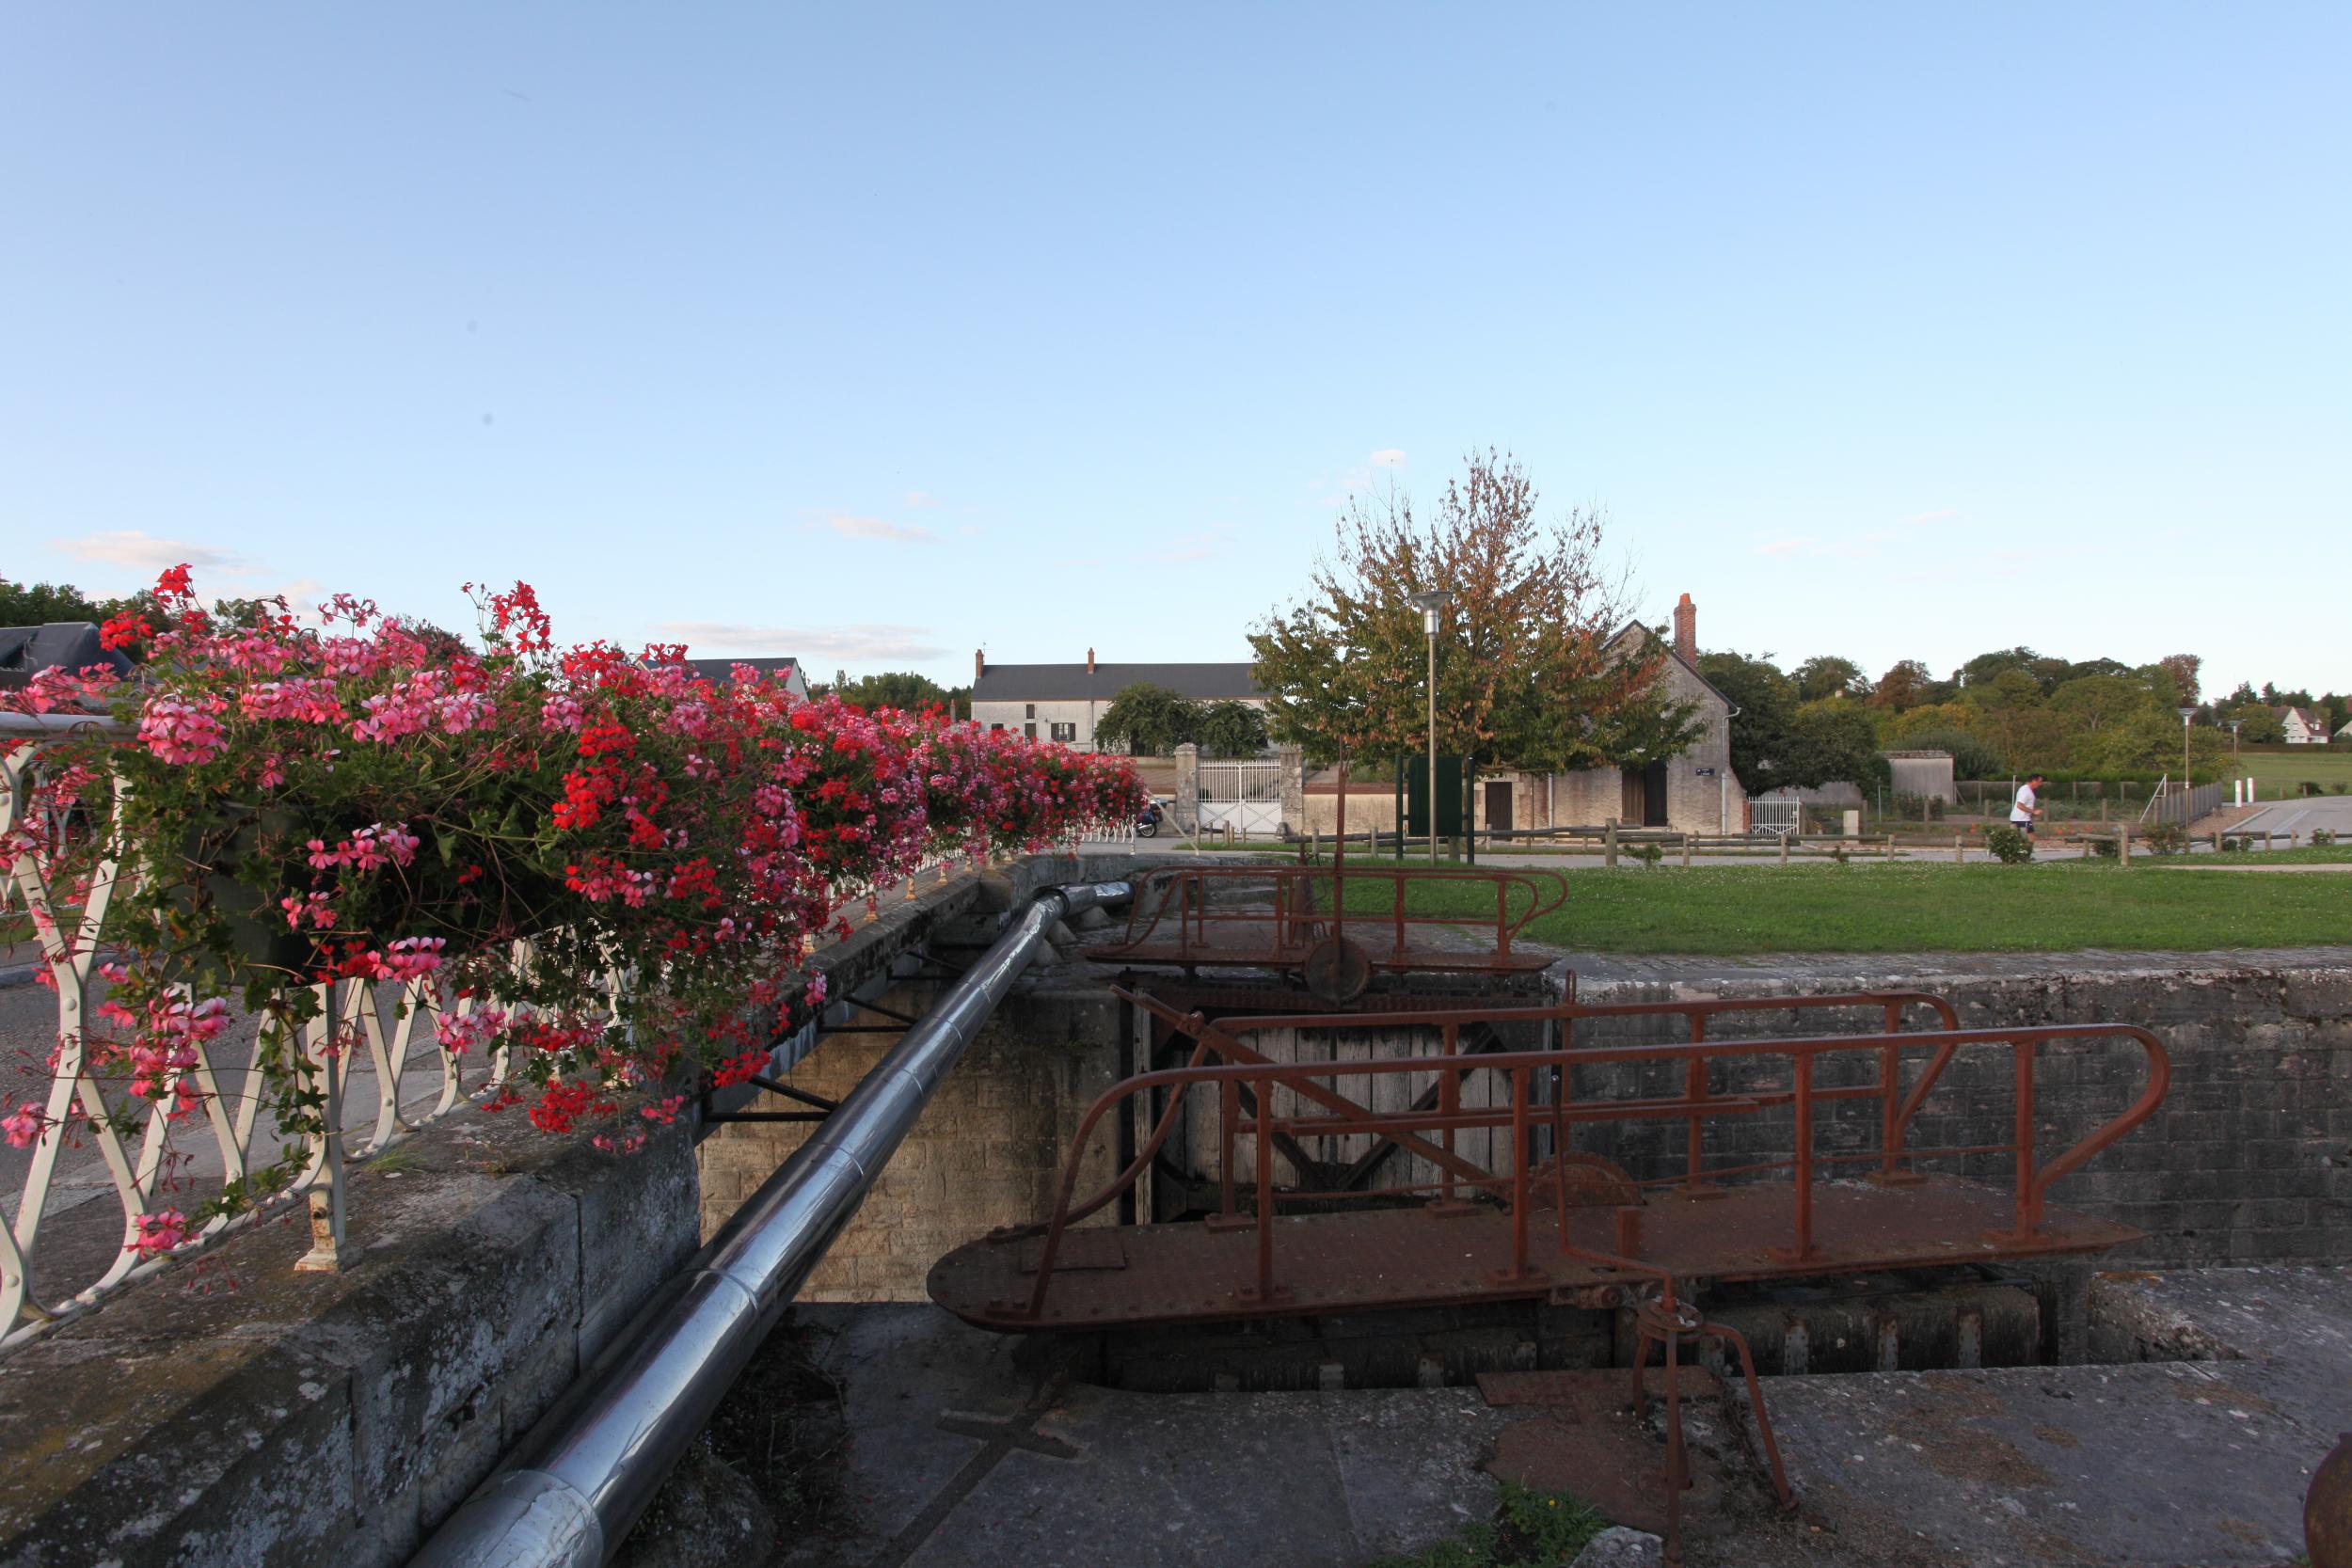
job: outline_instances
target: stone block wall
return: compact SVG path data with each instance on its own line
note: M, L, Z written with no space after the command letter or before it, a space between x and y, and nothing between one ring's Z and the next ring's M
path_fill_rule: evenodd
M1093 1100L1120 1077L1117 1001L1097 984L1046 984L1009 996L937 1092L852 1220L811 1275L800 1300L865 1302L926 1300L925 1279L937 1258L999 1226L1048 1217L1078 1121ZM701 1149L703 1227L707 1236L809 1136L810 1123L731 1123L716 1130ZM787 1076L793 1085L836 1101L849 1094L900 1037L834 1033ZM1117 1121L1105 1116L1088 1146L1077 1196L1082 1198L1115 1174ZM918 1017L931 1004L931 983L908 983L882 1000L894 1010ZM762 1095L758 1109L794 1109L779 1096Z
M1948 996L1968 1029L2035 1023L2130 1022L2153 1029L2171 1056L2170 1091L2155 1117L2051 1188L2049 1202L2139 1227L2149 1239L2108 1257L2161 1263L2340 1261L2352 1257L2352 968L2328 965L2289 968L2111 969L2067 979L1920 976L1918 987ZM2132 1103L2144 1081L2140 1048L2127 1041L2059 1041L2041 1048L2036 1069L2036 1149L2044 1162ZM1912 1125L1911 1147L1975 1147L2010 1142L2014 1130L2013 1059L2005 1048L1976 1048L1956 1057ZM1641 1177L1679 1170L1685 1148L1680 1123L1639 1121L1581 1127L1576 1146L1610 1156ZM1788 1157L1792 1119L1786 1108L1711 1120L1707 1147L1713 1164ZM1880 1148L1877 1100L1822 1103L1817 1110L1817 1150L1861 1152ZM1576 1098L1679 1093L1682 1069L1601 1065L1576 1074ZM1714 1037L1776 1037L1878 1026L1860 1013L1829 1026L1820 1012L1718 1022ZM1578 1043L1668 1042L1685 1037L1680 1021L1583 1025ZM1714 1093L1788 1080L1785 1057L1716 1070ZM1856 1052L1823 1059L1815 1081L1821 1087L1872 1081L1876 1058ZM1930 1167L2013 1186L2012 1155L1963 1156ZM1586 1001L1666 999L1673 986L1585 985ZM1767 982L1708 987L1731 995L1848 989L1831 981L1779 988ZM1821 1175L1860 1176L1869 1165L1822 1166ZM1930 1026L1924 1013L1912 1013L1907 1027ZM1883 974L1861 983L1898 984Z
M200 1262L151 1275L0 1361L0 1562L32 1568L91 1564L187 1568L389 1568L406 1560L695 1247L693 1156L686 1125L657 1131L639 1155L620 1159L534 1132L518 1118L471 1116L427 1130L409 1142L396 1174L364 1165L351 1173L350 1261L340 1275L293 1272L309 1241L307 1225L265 1225L237 1235Z

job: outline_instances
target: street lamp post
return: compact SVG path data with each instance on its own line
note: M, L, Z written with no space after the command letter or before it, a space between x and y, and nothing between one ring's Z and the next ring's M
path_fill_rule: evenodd
M1428 693L1429 851L1431 863L1434 867L1438 859L1438 771L1435 657L1437 637L1441 612L1450 601L1450 593L1442 589L1410 595L1409 602L1422 610L1428 653Z
M2239 733L2243 721L2233 720L2228 722L2233 737L2233 756L2237 755L2239 748Z
M2184 770L2182 787L2185 794L2191 786L2190 766L2190 745L2191 722L2196 709L2191 706L2180 706L2178 710L2184 728Z

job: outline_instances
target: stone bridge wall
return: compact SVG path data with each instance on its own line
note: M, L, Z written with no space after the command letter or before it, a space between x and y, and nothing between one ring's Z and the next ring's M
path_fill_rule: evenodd
M384 1568L405 1561L700 1243L703 1204L692 1130L682 1121L626 1159L535 1132L518 1117L472 1111L433 1125L350 1173L349 1265L340 1275L296 1274L291 1265L310 1245L300 1214L237 1233L211 1253L135 1282L0 1358L0 1568ZM1048 882L1120 874L1116 864L1036 857L991 878L969 876L884 904L880 917L815 958L841 995L961 921L986 941L982 915ZM982 1169L1003 1165L1009 1144L980 1149ZM911 1169L931 1168L932 1149L918 1145Z

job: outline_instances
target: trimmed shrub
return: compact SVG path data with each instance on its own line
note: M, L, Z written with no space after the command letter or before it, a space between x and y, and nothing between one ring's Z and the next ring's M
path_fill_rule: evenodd
M2141 830L2141 840L2146 848L2153 852L2166 854L2181 853L2185 850L2188 840L2187 829L2182 824L2169 821L2149 824Z
M2029 862L2034 856L2033 841L2030 835L2013 827L2004 825L1989 830L1985 835L1985 847L2003 864L2016 864Z

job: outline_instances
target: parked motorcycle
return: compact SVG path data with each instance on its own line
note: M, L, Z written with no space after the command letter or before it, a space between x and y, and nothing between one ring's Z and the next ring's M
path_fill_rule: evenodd
M1146 806L1136 822L1135 834L1140 838L1153 838L1163 816L1162 807L1155 800Z

